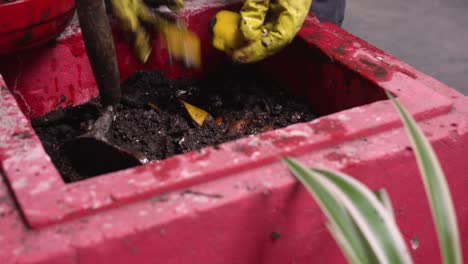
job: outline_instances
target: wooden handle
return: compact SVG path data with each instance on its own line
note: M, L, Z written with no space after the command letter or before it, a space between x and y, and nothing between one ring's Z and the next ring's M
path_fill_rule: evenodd
M101 101L104 106L114 105L119 103L121 95L120 84L120 78L111 28L108 21L103 1L99 0L76 0L76 6L81 29L88 56L100 94Z

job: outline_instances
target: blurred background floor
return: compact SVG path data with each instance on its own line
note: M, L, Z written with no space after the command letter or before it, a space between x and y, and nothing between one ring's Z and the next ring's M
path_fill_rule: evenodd
M411 65L421 71L458 90L468 96L468 0L347 0L347 5L343 27L352 33Z

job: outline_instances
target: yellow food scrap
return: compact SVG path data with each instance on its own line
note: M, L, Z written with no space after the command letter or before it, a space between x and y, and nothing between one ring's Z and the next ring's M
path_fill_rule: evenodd
M194 122L198 124L200 126L202 126L205 120L210 116L209 113L202 109L188 103L182 100L180 100L190 116Z
M192 66L196 68L201 68L202 63L201 60L201 51L200 40L196 34L188 30L185 26L167 23L162 30L165 41L170 55L179 60L183 60L187 66Z

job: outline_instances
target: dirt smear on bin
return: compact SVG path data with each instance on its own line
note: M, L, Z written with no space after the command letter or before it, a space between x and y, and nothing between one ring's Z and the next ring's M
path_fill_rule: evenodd
M261 78L259 74L250 67L225 69L207 80L200 81L184 78L174 81L167 79L161 72L137 72L122 85L123 95L121 104L117 106L113 124L107 136L114 144L132 151L143 153L149 160L160 160L175 155L199 149L211 145L215 145L249 135L256 134L300 122L310 121L316 117L307 103L291 97L277 85ZM103 109L96 99L80 106L60 109L32 121L33 126L51 159L66 181L71 182L83 179L87 177L79 174L71 165L62 149L63 143L84 133ZM212 116L200 127L192 120L181 103L180 99L205 110Z

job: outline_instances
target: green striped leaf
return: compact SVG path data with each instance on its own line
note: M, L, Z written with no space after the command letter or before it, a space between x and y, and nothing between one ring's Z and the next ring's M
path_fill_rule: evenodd
M383 189L376 191L375 194L378 199L387 210L388 213L395 219L393 207L391 201L387 192Z
M350 176L336 171L320 169L312 169L316 172L331 182L329 188L334 191L333 193L343 204L372 248L374 253L381 264L390 263L412 263L409 251L399 230L392 216L378 199L373 192L364 185Z
M371 263L368 259L368 257L366 257L362 260L357 256L355 251L353 249L353 244L344 236L343 232L340 231L337 226L329 222L326 224L327 228L335 240L338 244L342 251L345 255L349 263L355 264L366 263Z
M333 224L330 230L339 243L343 250L350 248L359 242L360 248L365 248L369 244L372 254L367 254L367 263L412 263L408 250L400 232L392 216L374 194L374 193L365 186L351 177L341 173L328 170L316 169L309 169L301 165L292 159L286 159L285 161L293 173L307 188L318 201L316 191L318 185L322 193L319 204L329 199L334 201L334 206L343 208L353 221L346 221L346 228L353 224L355 228L356 237L360 237L360 233L365 238L364 242L360 239L356 238L346 243L341 242L348 236L341 234L336 234L341 231L335 223L339 221L336 215L329 216L328 212L326 214ZM378 260L372 259L368 256L375 256Z
M359 231L355 224L340 202L326 189L316 177L312 177L313 172L309 169L302 166L293 159L287 158L283 160L288 166L291 171L313 196L322 210L325 214L330 222L327 226L348 260L350 263L363 264L370 263L368 264L376 263L376 259L371 252L370 248L365 239L361 236Z
M436 228L442 257L445 264L457 264L462 263L462 254L458 229L455 212L449 189L445 177L438 160L430 144L412 117L398 102L391 94L387 93L387 95L391 100L398 111L402 119L411 141L425 188L427 196L429 200L432 213Z

